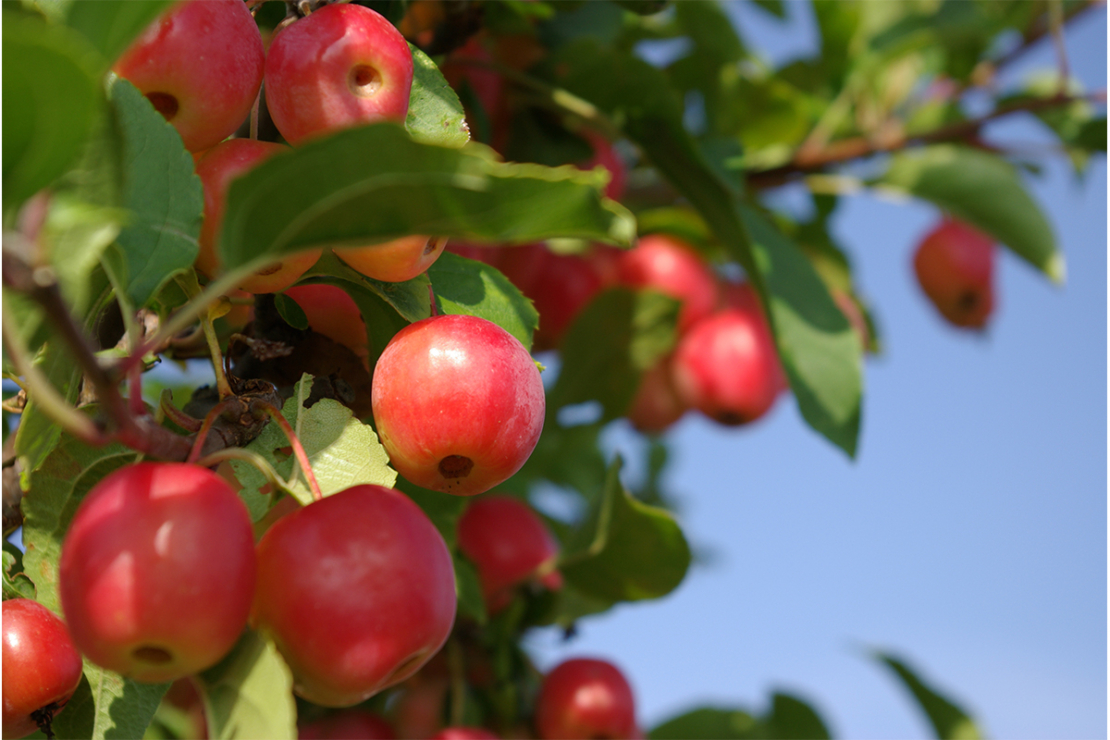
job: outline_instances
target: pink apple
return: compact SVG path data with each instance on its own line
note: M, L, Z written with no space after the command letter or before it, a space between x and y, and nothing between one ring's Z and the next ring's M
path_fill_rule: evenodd
M515 337L489 320L467 315L439 315L413 323L396 334L380 356L373 375L372 406L376 429L395 469L409 481L426 488L459 495L472 495L492 489L518 471L533 451L543 426L545 407L543 384L531 355Z
M144 462L118 469L97 483L81 503L63 541L59 566L59 593L63 611L76 647L92 662L138 681L155 683L174 680L212 666L230 650L246 625L256 573L252 524L246 507L228 483L212 471L192 464Z
M322 706L343 707L355 705L414 674L443 646L453 626L456 604L453 562L442 536L420 508L402 492L376 485L359 485L314 502L277 520L257 545L258 581L250 624L272 638L293 673L295 693Z
M674 387L672 372L672 356L668 355L662 358L642 375L640 383L627 414L628 418L634 427L642 432L653 434L662 433L684 416L689 407L679 396Z
M680 340L675 352L672 373L677 394L687 404L722 424L733 426L752 422L767 413L782 390L783 382L774 345L761 317L752 311L727 308L696 323Z
M387 242L364 247L334 249L335 254L348 265L363 275L385 282L402 282L412 279L425 272L441 255L447 243L447 239L416 235L412 235L398 238Z
M262 161L290 148L279 144L248 139L230 139L219 144L204 154L195 167L204 188L204 219L198 241L200 247L195 267L210 279L216 278L222 271L217 248L228 189L235 178L244 174ZM253 294L278 292L291 285L318 260L322 250L314 249L294 254L286 255L260 270L240 283L239 289Z
M298 740L347 740L351 739L366 740L394 740L398 737L390 723L378 714L357 709L348 709L316 719L300 726L298 732Z
M265 62L266 104L277 129L290 144L298 145L310 137L381 120L403 121L407 113L413 77L413 61L407 42L395 27L376 11L356 4L337 4L324 6L278 32L271 44Z
M616 274L620 283L633 288L649 288L673 297L681 302L678 324L679 333L685 332L697 321L713 312L718 303L718 289L716 276L691 246L677 237L666 234L652 234L641 238L634 248L620 254Z
M193 153L208 149L235 132L249 114L263 79L264 53L262 38L252 15L243 0L186 0L171 7L140 35L113 66L115 72L135 85L179 132L187 149Z
M444 728L434 735L430 740L500 740L500 736L485 728L468 726L452 726Z

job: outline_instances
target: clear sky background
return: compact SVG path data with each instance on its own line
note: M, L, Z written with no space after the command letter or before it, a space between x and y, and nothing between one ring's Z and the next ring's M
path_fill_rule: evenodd
M1083 185L1060 157L1027 185L1050 217L1069 266L1066 286L1056 288L1008 251L1000 256L998 311L986 336L967 335L944 324L918 290L910 269L911 250L939 216L929 205L892 203L864 195L847 199L834 219L835 234L853 258L860 287L878 312L886 352L867 362L864 419L858 459L852 461L807 428L789 397L752 427L728 431L691 414L669 433L675 456L665 478L682 505L681 522L692 543L713 555L667 599L626 606L580 623L580 636L565 645L554 632L538 633L530 643L542 668L569 656L589 654L613 659L631 677L645 728L698 705L739 706L762 711L772 690L787 690L809 700L841 738L930 738L931 728L901 686L863 651L869 646L896 651L936 686L964 705L993 738L1094 738L1107 736L1107 204L1105 158L1095 159ZM748 3L731 7L746 42L776 63L815 47L817 36L807 3L787 3L791 21L784 26ZM1091 11L1066 35L1073 72L1091 89L1106 89L1107 18L1105 7ZM1033 118L1000 121L990 131L1007 142L1035 145L1050 141ZM1051 45L1043 43L1006 74L1006 82L1054 64ZM636 436L618 427L612 445L634 459L641 448ZM787 205L807 202L785 193Z

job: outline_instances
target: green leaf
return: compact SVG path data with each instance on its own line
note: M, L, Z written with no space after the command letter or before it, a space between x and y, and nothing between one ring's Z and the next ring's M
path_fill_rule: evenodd
M135 38L153 22L161 12L172 5L175 0L99 0L95 3L75 2L70 6L66 21L69 26L81 32L99 52L107 63L112 63L123 53Z
M889 170L876 184L897 189L931 202L943 210L993 236L1054 281L1062 283L1065 273L1064 257L1058 250L1050 223L1039 206L1023 186L1019 172L1005 160L981 150L951 145L940 145L902 153L892 158Z
M53 722L53 730L59 738L89 738L93 740L130 740L143 737L170 683L146 684L136 682L94 665L86 660L84 664L84 675L77 691Z
M617 203L601 198L603 175L570 167L546 168L537 165L502 163L482 145L470 144L460 149L417 143L395 124L382 123L350 129L274 156L231 183L218 249L225 267L239 276L274 256L316 247L359 246L412 234L451 236L479 242L519 243L563 235L628 245L635 231L633 216ZM358 152L373 152L373 156L358 156Z
M599 294L585 307L569 328L563 342L563 363L557 380L548 397L548 405L553 410L571 404L595 400L601 403L603 410L602 420L611 420L626 413L633 400L643 372L651 368L659 358L672 349L676 340L675 325L679 304L672 298L654 291L636 291L616 287Z
M805 421L852 456L858 440L862 371L859 343L808 261L795 246L771 228L761 229L755 244L748 229L763 225L750 209L742 209L732 189L718 177L682 124L682 107L662 72L639 60L579 42L554 59L557 81L609 112L652 161L656 168L698 211L732 258L745 268L768 308L778 348Z
M690 549L678 524L668 512L645 504L631 497L619 481L621 462L619 456L610 467L604 492L580 532L575 546L561 556L559 567L567 582L587 596L614 601L632 601L662 597L681 584L690 563Z
M531 302L501 272L487 264L445 251L427 271L441 313L474 315L496 323L518 339L527 349L531 348L533 336L538 324L538 314Z
M284 294L274 294L275 306L279 314L284 321L294 328L302 331L308 329L309 325L307 317L304 311L296 301Z
M49 455L38 470L30 473L30 485L22 502L24 517L23 534L25 571L37 587L37 600L56 612L60 611L57 593L58 567L62 541L78 506L90 489L111 471L136 460L137 453L121 444L113 443L101 448L92 448L67 435L63 435L58 445Z
M123 206L131 210L131 218L117 238L123 259L125 294L136 308L144 307L163 284L177 272L192 267L198 251L197 240L203 215L203 190L199 178L195 175L193 157L184 148L179 134L131 83L118 77L109 90L116 125L122 145Z
M835 304L825 285L801 250L754 210L745 207L740 210L754 241L759 272L770 295L770 311L782 361L800 410L808 424L851 455L855 454L859 431L862 393L862 353L859 340L846 317Z
M826 740L832 736L823 720L810 705L798 698L784 693L777 692L772 695L772 706L763 719L765 736L779 740Z
M291 672L272 643L253 631L247 630L227 656L216 665L197 675L194 680L204 700L209 737L218 740L261 738L280 740L292 740L297 737L296 724L296 707L292 692L293 681Z
M66 27L49 25L39 18L5 9L3 13L3 106L5 110L3 132L3 199L5 210L14 207L61 175L76 159L90 134L101 111L102 97L97 77L103 61L82 35Z
M23 552L12 543L5 539L3 543L3 599L22 598L35 599L35 585L23 571Z
M486 606L479 577L476 569L469 561L456 553L453 558L456 581L457 603L457 610L458 616L474 621L480 624L485 624L487 620Z
M294 429L307 455L323 494L327 496L356 485L371 484L393 487L397 473L388 467L388 457L372 428L354 418L350 409L331 399L319 399L309 409L301 406L311 393L312 378L305 376L295 387L293 397L286 401L282 413ZM290 443L278 424L272 422L245 448L263 456L287 482L296 470L297 477L292 486L292 493L303 506L311 503L313 498L294 456L286 451ZM231 460L232 467L243 488L241 495L247 503L254 520L258 521L268 510L272 496L258 492L267 482L264 476L250 464L239 460Z
M663 722L650 730L647 735L650 740L742 740L759 737L759 721L749 713L742 710L705 707L689 711Z
M414 75L405 127L415 140L426 143L452 147L461 147L469 141L470 137L462 104L434 62L416 46L409 43L413 58Z
M933 726L937 738L944 740L977 740L983 736L975 723L965 710L938 692L923 681L914 670L901 660L887 653L877 652L872 655L892 670L910 692Z

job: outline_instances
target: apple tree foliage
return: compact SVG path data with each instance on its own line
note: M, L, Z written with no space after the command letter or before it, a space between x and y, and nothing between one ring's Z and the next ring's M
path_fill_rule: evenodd
M57 567L61 540L81 498L107 473L144 455L184 460L183 430L158 411L160 389L186 408L196 388L140 384L141 372L161 362L209 356L196 322L214 318L224 352L229 352L223 295L268 258L314 247L428 233L506 247L548 239L570 253L596 242L626 248L647 232L677 233L721 270L743 270L765 309L801 421L851 457L859 435L865 354L880 349L871 307L853 288L851 257L827 230L842 194L864 189L896 191L970 222L1055 282L1064 279L1064 260L1045 216L1022 182L1034 166L984 136L986 122L1025 110L1041 118L1081 174L1088 158L1106 151L1106 124L1093 96L1052 69L1013 90L994 86L999 69L1088 9L1088 1L814 2L821 52L775 68L760 60L715 1L449 2L445 19L411 38L416 71L407 121L345 130L268 160L232 184L218 244L226 274L206 285L194 270L203 201L200 182L177 133L130 84L108 73L113 60L168 2L24 0L3 7L4 370L25 392L5 392L5 536L21 523L25 552L4 545L4 597L31 596L57 612ZM623 486L620 459L607 459L598 441L605 426L627 413L642 373L674 347L676 303L656 292L613 289L598 295L571 327L547 377L549 415L532 458L502 489L521 496L553 484L581 499L577 518L549 522L561 544L562 590L524 595L489 618L473 567L456 553L458 619L496 677L489 685L453 688L451 718L504 729L526 723L537 678L519 641L529 629L565 629L623 602L658 598L676 589L691 565L691 548L657 483L667 437L653 438L655 457L642 491ZM371 364L396 331L435 312L477 315L496 322L528 346L542 316L496 267L446 252L427 273L405 283L375 282L326 255L301 280L337 285L353 297L367 325ZM283 412L307 451L325 496L361 482L396 486L413 497L455 549L456 523L468 500L418 489L395 474L373 430L368 404L316 399L311 361L297 367ZM197 677L212 737L294 737L297 710L288 671L271 643L249 630L225 660ZM168 686L139 684L87 663L82 685L54 727L64 737L177 737L175 709L162 701ZM775 693L766 708L704 707L646 729L651 738L824 737L828 727L801 698ZM478 30L537 51L528 65L491 67L503 77L512 117L503 157L491 148L491 115L466 83L452 90L440 70L445 54ZM977 737L974 721L891 654L874 657L908 688L941 737ZM632 175L621 203L604 196L607 172L568 167L589 157L585 131L616 141ZM301 503L313 500L273 423L244 445L275 468ZM254 520L263 521L276 500L255 468L238 458L232 464ZM764 196L785 183L805 183L815 206L808 222L773 209ZM864 347L832 296L845 291L866 313L871 339ZM685 51L666 64L650 64L637 52L642 42L683 39ZM397 24L438 0L365 2ZM280 21L286 4L270 0L256 14L263 28ZM754 0L764 13L785 18L781 0ZM560 412L583 404L597 410L585 423ZM280 299L276 308L294 326L304 317ZM147 401L119 397L122 378ZM971 92L989 99L973 113L964 103Z

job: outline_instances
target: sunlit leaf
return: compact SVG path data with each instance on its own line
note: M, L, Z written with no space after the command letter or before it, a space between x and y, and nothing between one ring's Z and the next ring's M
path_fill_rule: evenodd
M245 740L251 738L272 738L276 740L292 740L297 737L296 722L296 707L292 692L293 681L291 672L272 643L254 631L247 630L227 656L216 665L195 676L195 683L203 698L209 737L215 740Z

